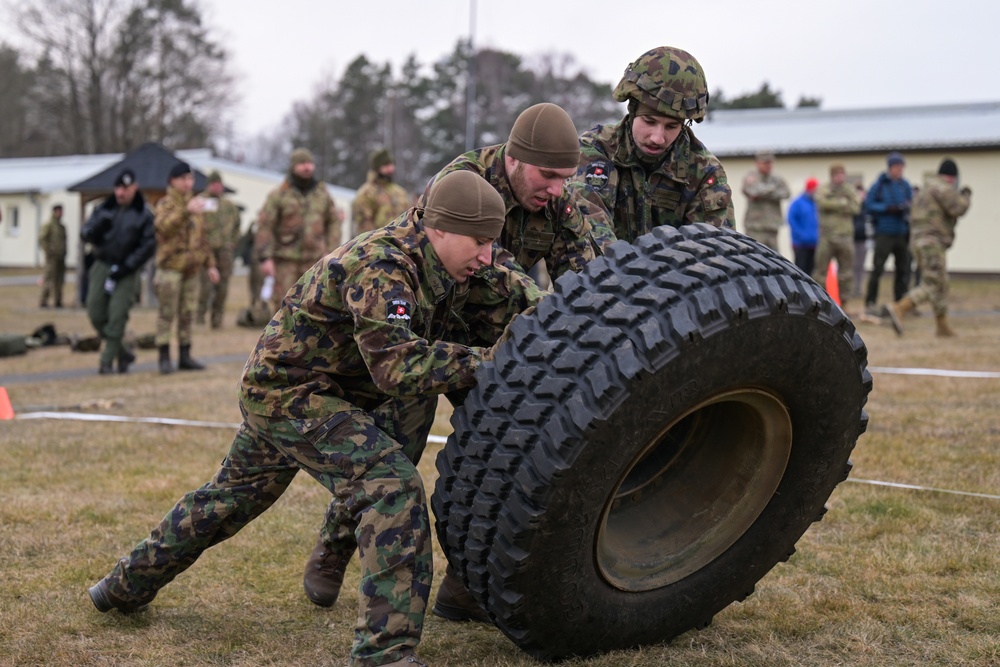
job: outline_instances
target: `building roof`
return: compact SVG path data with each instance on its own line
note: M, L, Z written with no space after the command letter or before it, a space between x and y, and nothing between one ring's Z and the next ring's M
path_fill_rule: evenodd
M125 155L118 161L110 165L103 170L67 188L70 191L86 194L101 194L113 192L114 180L123 169L130 168L134 173L140 188L144 190L166 190L168 175L172 167L180 161L178 157L159 143L147 142ZM194 191L198 192L205 189L207 182L207 176L196 168L192 168L195 178Z
M0 194L31 193L43 193L62 190L121 159L121 154L99 154L95 155L76 155L66 156L0 159Z
M694 127L694 133L718 157L753 156L757 151L767 150L786 155L819 153L882 152L893 150L932 150L966 148L1000 148L1000 102L975 103L845 110L825 110L816 108L729 110L711 112L708 120Z

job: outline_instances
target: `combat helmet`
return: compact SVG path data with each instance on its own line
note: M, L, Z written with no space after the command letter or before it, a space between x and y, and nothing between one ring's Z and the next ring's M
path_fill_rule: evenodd
M613 92L614 99L620 103L633 99L642 104L653 108L664 115L681 120L702 121L706 115L709 99L709 92L704 72L698 61L686 51L671 47L658 47L645 53L627 67L623 76Z

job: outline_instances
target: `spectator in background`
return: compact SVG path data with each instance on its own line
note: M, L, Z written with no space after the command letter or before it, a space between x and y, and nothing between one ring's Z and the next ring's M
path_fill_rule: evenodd
M967 212L971 199L971 189L967 187L958 188L958 167L952 159L944 159L940 165L937 176L929 178L922 193L914 202L912 219L913 229L913 245L918 264L923 274L923 282L887 309L897 335L903 333L902 318L918 304L929 301L933 305L936 321L936 336L941 337L951 337L956 335L947 322L947 304L948 282L946 262L946 252L953 245L958 218Z
M817 179L811 177L806 180L804 190L791 204L788 210L788 222L791 232L791 238L795 265L808 275L812 276L815 266L815 256L819 235L819 226L817 210L815 200L815 194L819 184Z
M835 162L830 169L830 182L818 189L816 196L820 233L814 277L819 284L825 286L830 262L835 258L838 268L837 280L841 308L847 313L847 303L852 292L852 271L854 260L853 231L853 217L860 212L860 201L853 187L846 183L846 171L844 165Z
M755 159L755 168L744 177L742 191L748 201L744 224L745 233L773 250L778 251L777 236L782 223L781 201L788 198L790 194L787 184L783 178L773 173L774 154L768 151L757 152Z
M880 174L865 198L865 211L872 216L875 232L875 245L872 271L869 278L865 300L866 311L870 314L877 314L876 303L878 299L879 282L883 273L886 261L891 253L894 261L894 300L898 301L907 293L909 266L909 213L913 196L911 185L902 177L906 161L899 152L892 152L887 157L887 171Z
M207 270L203 270L199 278L199 292L196 318L197 324L205 324L206 314L210 312L211 329L221 328L229 284L233 269L235 247L240 235L240 212L236 205L225 196L225 189L221 175L217 170L209 174L206 190L201 197L204 203L203 219L210 252L213 256L219 275L219 282L213 283L209 278Z
M354 227L354 236L383 227L410 208L411 197L404 188L394 182L396 168L393 157L388 149L383 148L373 153L370 158L370 168L365 182L357 191L352 204L352 223Z
M67 234L65 226L62 222L63 208L62 204L57 204L52 207L52 216L49 222L42 228L39 238L39 244L45 255L45 263L43 285L40 301L40 308L47 308L49 293L53 295L55 308L63 308L63 289L65 277L67 242Z

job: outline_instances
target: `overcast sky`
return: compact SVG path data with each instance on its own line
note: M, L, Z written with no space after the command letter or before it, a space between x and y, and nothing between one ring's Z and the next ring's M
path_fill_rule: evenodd
M765 80L782 93L785 104L793 107L802 95L821 97L823 108L853 108L1000 100L1000 40L1000 2L994 0L716 0L712 2L677 2L670 0L475 0L475 45L509 51L530 59L546 53L571 54L593 80L616 84L628 62L655 46L669 45L687 49L704 65L712 92L721 89L730 97L757 90ZM458 38L469 35L472 0L277 0L199 0L207 21L230 52L240 98L234 117L237 131L245 137L276 127L295 101L309 98L323 76L338 78L357 55L399 66L411 52L425 65L451 53Z

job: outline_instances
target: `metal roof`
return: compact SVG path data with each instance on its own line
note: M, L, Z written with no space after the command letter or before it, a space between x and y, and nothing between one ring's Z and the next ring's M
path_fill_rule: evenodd
M761 149L785 155L819 153L878 152L898 150L977 148L1000 148L1000 102L974 103L846 110L800 109L761 109L712 111L707 121L694 126L694 133L718 157L751 156Z
M31 193L41 193L64 190L71 185L104 169L121 159L122 153L114 154L81 155L46 157L0 159L0 194Z

